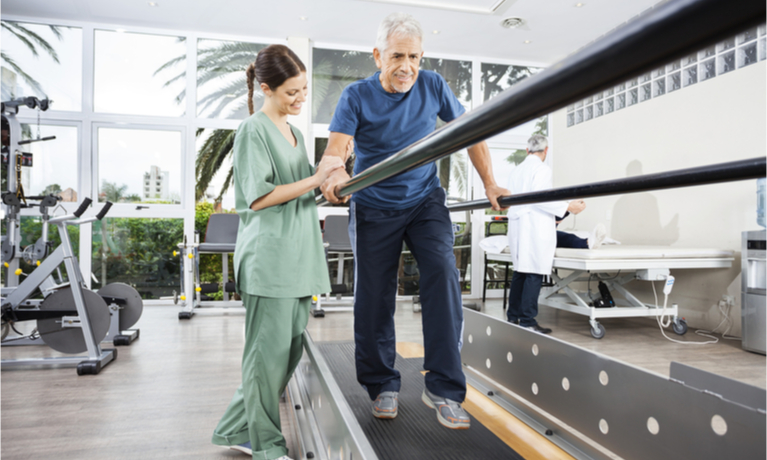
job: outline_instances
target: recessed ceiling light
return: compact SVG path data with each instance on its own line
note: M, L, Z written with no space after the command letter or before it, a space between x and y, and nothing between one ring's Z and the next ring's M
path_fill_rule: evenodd
M510 17L505 19L501 22L501 26L505 28L511 29L516 28L522 26L525 22L525 20L521 18L517 17Z
M309 18L306 18L308 17L302 16L301 15L300 20L305 21Z
M435 34L435 35L440 33L440 31L438 30L433 30L432 33Z
M582 7L586 4L582 3L578 2L580 3L576 3L574 6L578 8Z
M531 42L531 40L525 40L524 39L523 44L530 44Z
M156 2L152 1L148 1L147 4L151 7L156 7L160 5Z

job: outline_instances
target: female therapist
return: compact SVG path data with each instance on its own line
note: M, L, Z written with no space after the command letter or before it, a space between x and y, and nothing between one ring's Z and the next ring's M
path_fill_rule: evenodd
M262 109L241 123L237 131L234 144L234 183L236 208L240 221L234 258L234 266L237 288L246 310L245 343L242 361L242 382L214 432L212 443L250 454L257 460L290 460L281 428L279 405L280 398L302 355L303 347L302 334L307 324L312 294L329 292L330 286L313 190L321 185L330 172L343 166L341 158L329 156L323 159L315 173L309 162L301 132L287 122L288 115L299 115L307 94L306 68L298 57L284 45L272 45L259 52L256 61L247 68L248 104L252 115L254 78L265 95Z

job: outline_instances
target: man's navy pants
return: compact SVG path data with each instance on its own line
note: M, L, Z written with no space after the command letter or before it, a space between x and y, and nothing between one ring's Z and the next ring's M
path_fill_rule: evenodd
M356 350L356 367L358 380L367 390L372 401L383 391L400 391L400 374L394 367L396 352L396 342L394 318L398 268L403 240L416 259L420 273L420 293L425 354L424 362L426 387L434 394L460 402L465 398L466 386L460 358L460 348L462 344L463 316L459 276L453 251L454 235L443 189L437 188L416 206L402 210L381 210L353 202L350 209L349 233L354 253L355 273L354 327Z

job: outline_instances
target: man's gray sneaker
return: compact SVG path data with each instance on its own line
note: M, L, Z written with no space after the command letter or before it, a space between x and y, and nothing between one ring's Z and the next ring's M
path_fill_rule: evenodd
M425 388L422 397L422 401L431 408L436 410L438 420L444 426L453 429L468 429L470 426L470 419L468 414L461 406L458 402L442 397L435 395Z
M374 403L372 412L375 417L382 419L392 419L397 416L398 398L398 392L392 391L387 391L379 394Z

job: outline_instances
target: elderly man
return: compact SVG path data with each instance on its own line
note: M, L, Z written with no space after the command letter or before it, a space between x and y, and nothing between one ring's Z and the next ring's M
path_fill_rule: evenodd
M396 417L401 374L394 367L396 338L393 318L397 285L397 269L403 241L407 243L419 265L426 375L422 401L436 410L438 421L448 428L465 429L471 424L468 415L461 407L467 391L460 356L463 322L461 293L453 249L454 237L445 194L432 163L389 179L356 193L351 199L349 231L355 259L355 332L357 377L374 402L372 412L375 417L389 419ZM434 131L438 116L448 123L463 114L464 110L442 77L434 72L418 70L422 56L422 29L414 17L395 12L381 22L373 54L380 72L350 85L343 91L330 126L330 134L325 154L345 158L346 146L354 139L357 154L355 174L373 166ZM499 209L497 198L509 192L495 184L488 147L483 141L469 148L468 153L484 184L487 196L495 209ZM341 201L335 194L336 187L349 179L345 171L339 169L322 186L323 195L333 204Z
M583 200L576 200L569 203L564 201L531 204L511 207L507 213L509 248L514 270L509 293L509 307L507 313L507 320L540 333L550 333L551 329L540 326L535 319L538 312L538 298L542 284L543 276L551 273L557 242L556 226L555 222L556 216L563 216L568 212L577 214L586 208ZM535 134L528 141L526 159L513 170L509 179L509 188L513 194L541 191L552 188L552 171L545 163L548 150L548 142L546 137Z

